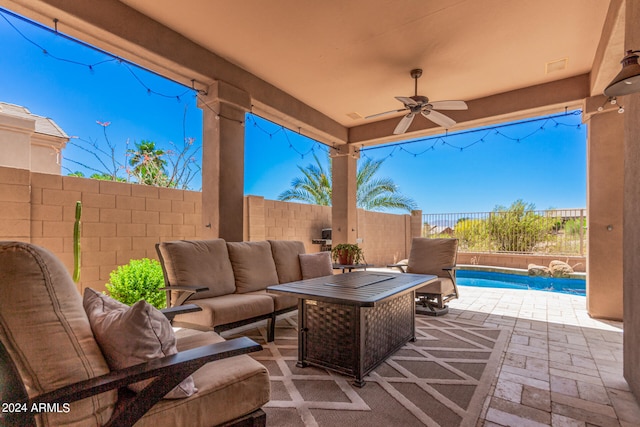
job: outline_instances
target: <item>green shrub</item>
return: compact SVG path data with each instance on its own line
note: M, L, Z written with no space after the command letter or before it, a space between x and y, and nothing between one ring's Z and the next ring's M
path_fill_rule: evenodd
M586 219L581 220L579 219L571 219L565 222L564 228L566 233L571 236L579 236L581 231L586 225Z
M128 305L132 305L140 300L144 300L159 309L166 307L166 299L164 291L157 290L164 285L163 271L160 264L157 260L153 260L146 258L138 260L131 260L128 265L120 266L115 270L110 273L110 283L105 286L112 297L121 302Z

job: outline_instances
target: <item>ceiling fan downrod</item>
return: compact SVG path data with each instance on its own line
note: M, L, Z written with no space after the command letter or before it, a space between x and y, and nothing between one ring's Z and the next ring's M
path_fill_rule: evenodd
M420 78L424 70L420 69L412 69L410 73L411 76L414 80L414 96L418 96L417 90L418 82L418 78Z

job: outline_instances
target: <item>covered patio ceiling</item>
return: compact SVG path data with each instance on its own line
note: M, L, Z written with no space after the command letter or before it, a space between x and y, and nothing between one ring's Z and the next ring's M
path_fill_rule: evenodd
M429 1L407 0L363 0L315 2L292 0L249 2L194 0L103 0L86 7L86 3L57 0L0 0L1 5L52 27L54 17L60 30L189 85L204 88L213 80L219 79L250 93L253 112L331 145L350 143L364 146L444 131L420 116L402 137L391 135L402 113L370 119L365 116L403 107L393 96L413 96L414 86L408 71L420 67L425 71L418 83L418 92L434 101L456 99L468 102L469 110L446 112L460 123L451 130L578 107L585 98L599 94L618 71L623 51L621 0L548 0L526 1L500 0L451 0Z

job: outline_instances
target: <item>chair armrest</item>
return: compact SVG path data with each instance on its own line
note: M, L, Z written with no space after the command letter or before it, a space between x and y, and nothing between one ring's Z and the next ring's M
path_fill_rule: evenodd
M187 304L183 305L177 306L167 308L160 310L171 323L176 315L181 314L192 312L202 311L202 308L194 304Z
M408 264L402 263L397 263L395 264L387 264L386 268L398 268L401 272L406 273L406 271Z
M173 306L178 306L182 305L191 297L197 293L209 290L209 287L199 286L186 286L182 285L174 286L173 285L160 288L158 290L166 292L167 296L167 306L170 307L171 303L170 292L173 291L181 292L182 294L178 298Z
M111 419L107 425L132 425L139 419L156 403L183 380L205 364L209 362L261 350L261 345L246 337L239 338L183 351L173 355L149 361L76 383L30 398L27 404L29 408L35 403L69 403L99 394L111 390L123 387L139 381L155 377L152 382L123 405L117 405Z

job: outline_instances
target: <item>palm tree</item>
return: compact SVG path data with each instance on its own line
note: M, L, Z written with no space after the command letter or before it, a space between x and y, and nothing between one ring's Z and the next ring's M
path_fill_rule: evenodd
M399 193L398 187L391 178L374 178L385 159L375 160L367 157L359 166L356 177L357 188L356 201L358 208L377 211L388 209L401 209L409 212L417 208L416 202L412 199ZM321 161L314 153L315 164L310 164L305 167L297 166L303 176L292 179L291 188L283 192L278 196L278 200L285 201L295 200L318 205L331 206L332 192L331 159L329 159L329 168L325 168Z
M154 148L156 142L144 140L139 143L135 143L135 149L128 149L127 154L131 156L128 163L134 168L128 172L137 178L138 182L148 185L163 185L167 178L165 171L166 161L162 157L166 154L164 150Z

